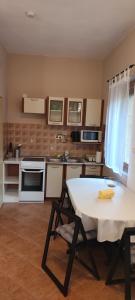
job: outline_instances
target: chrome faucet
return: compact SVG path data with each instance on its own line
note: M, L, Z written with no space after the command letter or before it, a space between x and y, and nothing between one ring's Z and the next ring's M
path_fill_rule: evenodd
M66 160L69 158L69 151L67 149L64 153L64 156Z
M65 151L61 157L62 161L67 161L69 157L69 151Z

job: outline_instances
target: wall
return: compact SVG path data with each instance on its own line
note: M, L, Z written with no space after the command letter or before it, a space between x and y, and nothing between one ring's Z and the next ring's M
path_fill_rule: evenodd
M4 136L4 127L5 113L5 109L7 104L6 99L6 53L4 49L0 46L0 205L1 207L3 196L3 162L2 164L3 159L4 147L4 145L6 149L6 145L7 139L6 140L7 135ZM3 141L4 139L4 143Z
M54 126L50 127L47 126L45 116L41 116L27 115L22 113L22 95L26 94L30 97L41 97L45 98L48 96L80 97L101 98L103 71L103 65L101 61L96 61L81 59L50 58L42 56L9 54L8 59L8 109L7 116L8 122L7 126L8 134L8 142L13 142L14 145L22 142L22 155L37 155L61 153L67 149L74 155L84 154L94 150L85 145L75 145L70 142L70 134L71 130L69 129ZM67 143L60 143L55 140L56 134L62 131L67 137Z
M0 46L0 158L2 161L3 157L3 145L7 144L6 143L6 134L4 137L3 134L4 129L3 124L5 120L6 122L6 117L7 99L7 55L5 50ZM4 144L3 142L4 139Z
M116 47L104 61L103 67L104 71L103 72L104 76L103 81L104 82L103 87L103 96L105 100L106 106L107 104L108 84L106 81L111 78L116 74L120 72L130 65L135 63L135 30L134 30Z
M113 50L111 54L105 59L104 64L104 77L103 94L106 101L105 100L106 105L107 103L108 85L106 81L111 78L116 74L118 73L130 65L135 63L135 30L134 30L123 40L115 50ZM132 179L133 180L130 180L135 182L135 167L131 174L130 175ZM135 71L135 67L133 71L132 69L133 74ZM135 137L135 132L134 135Z
M46 57L42 56L22 55L9 55L8 60L8 122L14 122L39 123L39 122L44 124L44 118L35 118L26 116L21 113L21 99L23 94L26 93L30 97L41 97L46 98L46 96L82 97L100 98L102 89L103 67L102 62L98 61L85 60L73 59L51 58Z
M95 154L97 149L97 145L93 145L89 146L88 144L82 143L75 143L71 142L70 134L73 129L59 126L47 126L42 124L30 123L7 123L8 137L8 142L12 142L14 145L18 144L22 144L21 154L25 156L34 155L41 156L46 155L63 154L67 149L72 156L82 156L86 154ZM67 142L63 143L56 139L56 135L60 133L64 134L66 137L66 141Z

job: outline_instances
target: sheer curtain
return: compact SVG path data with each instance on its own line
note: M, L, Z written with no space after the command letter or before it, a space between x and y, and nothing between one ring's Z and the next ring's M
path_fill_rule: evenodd
M134 88L134 92L133 103L133 107L132 124L132 128L131 139L131 143L129 159L128 176L127 185L129 188L135 192L135 86Z
M109 94L107 114L106 121L105 146L105 164L115 172L119 174L120 175L122 175L124 159L125 157L125 140L126 130L127 112L128 108L129 90L129 69L126 71L124 71L124 74L120 74L119 77L115 77L115 80L110 81L109 86Z

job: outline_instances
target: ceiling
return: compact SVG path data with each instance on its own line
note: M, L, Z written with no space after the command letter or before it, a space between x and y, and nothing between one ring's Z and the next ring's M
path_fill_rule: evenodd
M135 0L53 0L0 0L0 43L6 48L8 52L13 53L35 54L51 56L74 57L88 57L98 59L103 59L135 25ZM26 11L32 11L36 14L34 18L30 18L26 17Z

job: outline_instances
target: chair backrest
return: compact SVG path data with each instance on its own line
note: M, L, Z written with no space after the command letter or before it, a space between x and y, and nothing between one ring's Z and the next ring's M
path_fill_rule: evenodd
M58 201L59 201L61 207L65 206L64 205L64 201L66 200L66 201L69 207L70 205L71 207L71 202L68 191L68 187L67 186L66 181L64 181L62 187L61 195Z
M132 239L131 239L134 235L135 237L135 227L129 227L125 228L120 242L122 246L123 244L125 249L126 246L126 250L128 247L130 252L130 246L134 244L135 244L135 242L132 242Z
M80 177L81 178L109 178L105 176L95 175L85 175L81 174Z
M125 298L123 299L127 299L131 300L131 282L133 278L132 273L133 269L131 268L131 264L135 262L132 259L132 248L134 247L134 243L131 238L131 237L135 236L135 227L131 227L129 228L125 228L121 239L119 243L117 249L116 247L116 252L112 261L112 262L108 275L106 282L107 285L110 284L124 283L125 285ZM122 258L124 270L124 278L113 278L116 272L120 258L121 260Z
M56 228L56 219L57 221L57 228L59 225L63 225L63 218L66 217L67 217L68 220L70 220L70 222L74 222L77 229L77 230L79 229L82 235L83 239L83 241L87 241L87 239L85 231L80 217L79 217L74 213L70 211L67 211L65 208L61 207L60 203L56 201L54 201L52 205L52 209L50 218L52 226L52 231L55 236ZM65 222L64 223L65 225ZM68 222L67 223L68 225Z

